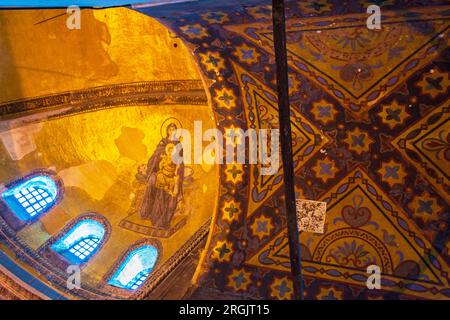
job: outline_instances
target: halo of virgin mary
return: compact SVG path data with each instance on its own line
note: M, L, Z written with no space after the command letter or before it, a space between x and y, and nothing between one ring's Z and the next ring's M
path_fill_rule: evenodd
M162 229L169 229L171 221L177 209L177 205L182 198L182 190L184 174L184 163L176 165L172 160L172 154L177 144L181 143L175 136L176 129L181 128L181 124L176 118L169 118L163 124L161 128L162 139L157 146L153 154L148 161L146 174L147 178L147 186L140 210L141 219L150 220L154 227ZM181 156L183 151L181 150Z

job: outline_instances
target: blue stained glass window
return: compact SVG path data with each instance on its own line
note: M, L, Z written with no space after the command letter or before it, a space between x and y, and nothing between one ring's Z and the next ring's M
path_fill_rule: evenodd
M31 178L26 181L3 192L1 196L8 206L16 215L21 221L27 221L34 217L49 211L54 205L58 192L58 188L55 182L50 177L43 175L39 175Z
M70 229L68 233L52 245L51 249L58 253L71 263L74 264L79 264L87 261L97 249L105 233L104 226L98 221L90 219L79 221L73 228Z
M150 245L144 245L129 253L108 283L111 285L121 288L131 290L136 290L144 283L150 274L157 260L158 254L158 250L154 247Z

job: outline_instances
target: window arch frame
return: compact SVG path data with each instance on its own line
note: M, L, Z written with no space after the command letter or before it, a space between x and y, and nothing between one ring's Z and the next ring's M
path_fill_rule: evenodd
M99 253L110 237L112 228L108 220L101 214L93 212L82 214L71 220L60 230L53 236L48 239L37 251L42 257L66 273L67 266L74 264L66 259L64 256L52 249L53 245L69 233L76 225L85 220L93 220L98 222L104 227L104 234L101 240L95 249L86 261L82 262L76 265L81 269L84 267Z
M17 232L26 226L34 223L39 220L42 216L47 214L53 210L62 200L64 195L64 185L62 180L56 173L56 172L44 169L38 169L21 177L7 183L4 187L0 189L0 215L13 230ZM57 193L51 206L26 220L21 220L4 199L2 195L9 190L17 187L38 176L44 176L50 178L55 184L57 189Z
M160 241L156 239L149 238L139 240L134 243L121 253L118 260L117 259L109 270L104 276L99 287L106 288L108 292L118 295L126 297L133 296L137 295L146 290L147 284L151 283L149 281L154 273L159 268L161 264L161 260L163 253L163 249L162 245ZM147 245L153 246L157 250L158 254L154 265L152 270L146 279L141 286L134 290L131 290L114 286L108 283L123 264L131 253L136 250Z

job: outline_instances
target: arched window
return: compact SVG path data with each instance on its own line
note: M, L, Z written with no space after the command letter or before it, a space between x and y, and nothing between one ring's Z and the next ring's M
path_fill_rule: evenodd
M8 189L1 194L2 198L8 206L21 221L27 221L39 215L49 211L54 206L56 198L58 194L58 188L54 180L48 176L44 175L38 175L30 178Z
M151 272L158 258L158 249L151 245L143 245L132 251L128 254L122 263L108 282L110 285L129 290L136 290L144 283Z
M105 229L102 223L92 219L86 219L80 221L76 224L61 238L52 245L51 244L51 249L62 256L72 264L79 264L87 262L90 257L95 253L105 234Z

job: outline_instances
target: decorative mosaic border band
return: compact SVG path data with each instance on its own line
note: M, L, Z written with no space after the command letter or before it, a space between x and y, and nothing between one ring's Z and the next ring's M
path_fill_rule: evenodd
M15 118L23 116L24 114L31 114L35 113L63 107L70 107L70 109L62 112L57 116L63 116L76 113L87 112L112 107L131 105L152 105L171 104L194 105L208 105L207 98L202 82L199 80L175 80L173 81L162 81L142 82L105 86L82 90L71 91L53 95L9 102L0 105L0 119L5 118Z

